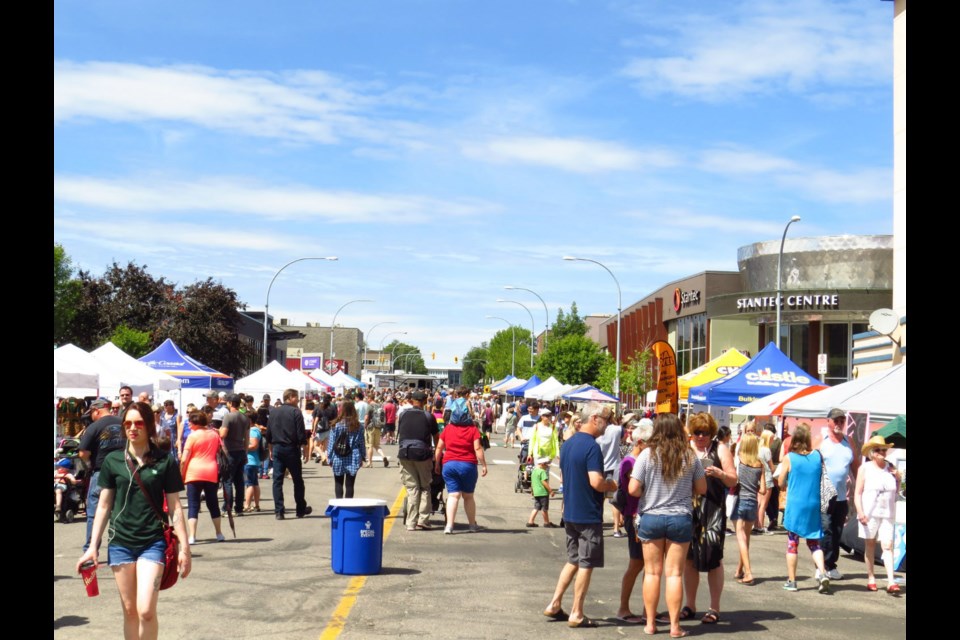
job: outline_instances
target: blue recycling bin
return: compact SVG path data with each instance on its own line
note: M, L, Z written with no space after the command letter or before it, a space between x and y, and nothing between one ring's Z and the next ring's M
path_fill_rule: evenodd
M326 512L331 519L331 560L333 571L338 574L355 575L372 575L380 573L382 565L383 526L385 516L390 512L384 499L330 499Z

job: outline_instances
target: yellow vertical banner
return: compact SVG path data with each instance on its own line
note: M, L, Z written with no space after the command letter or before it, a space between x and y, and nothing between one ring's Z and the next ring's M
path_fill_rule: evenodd
M657 387L656 413L672 413L677 414L679 410L679 392L675 353L672 347L666 341L656 341L650 347L657 358L659 373Z

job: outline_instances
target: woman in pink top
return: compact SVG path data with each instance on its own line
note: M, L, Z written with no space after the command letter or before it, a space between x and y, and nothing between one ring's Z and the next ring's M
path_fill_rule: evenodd
M185 443L181 463L181 471L187 491L188 505L188 515L189 545L195 544L201 495L203 495L216 531L216 539L219 543L225 539L221 529L221 514L217 499L218 483L218 470L216 458L217 449L223 445L218 432L208 429L208 419L205 413L196 410L190 414L189 419L191 432Z

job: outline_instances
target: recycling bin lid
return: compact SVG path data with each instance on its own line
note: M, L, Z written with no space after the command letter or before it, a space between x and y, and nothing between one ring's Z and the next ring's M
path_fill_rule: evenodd
M379 507L387 507L387 501L380 499L352 498L344 499L330 499L328 505L333 507L350 508Z

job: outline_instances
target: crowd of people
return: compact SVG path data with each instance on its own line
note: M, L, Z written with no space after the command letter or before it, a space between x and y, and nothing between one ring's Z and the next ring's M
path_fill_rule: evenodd
M201 505L206 505L217 541L223 541L222 514L235 518L260 509L260 480L271 479L275 518L285 520L284 479L292 479L296 518L312 513L305 496L303 465L311 461L332 467L335 498L353 498L359 469L371 467L375 450L386 468L391 463L380 444L398 444L396 459L407 498L403 520L408 531L429 530L445 487L444 534L453 534L461 501L470 533L479 531L474 494L479 477L486 476L489 436L503 428L503 446L517 448L520 473L528 473L533 506L525 526L565 529L567 559L544 615L578 628L597 625L583 610L592 569L604 567L604 522L608 501L614 538L627 538L627 552L616 619L654 634L658 623L669 625L672 638L686 635L679 622L695 617L700 574L707 573L710 605L699 621L709 625L721 620L725 538L732 533L738 547L733 578L744 587L757 584L750 562L750 536L786 529L786 591L797 591L798 543L803 537L814 561L819 592L830 593L830 581L841 578L836 565L849 494L855 502L860 534L867 547L868 590L877 591L873 557L876 541L880 539L889 594L900 593L893 572L893 518L900 474L885 458L890 445L875 435L856 456L845 433L845 413L830 411L830 431L814 449L809 424L800 424L781 441L772 425L746 422L735 445L710 413L617 416L611 404L589 403L577 411L565 404L507 403L460 388L450 393L379 391L304 399L292 388L274 402L265 394L258 405L252 396L210 392L203 406L188 405L182 416L171 401L155 406L123 387L118 407L104 397L91 401L79 439L79 455L88 472L86 540L77 566L98 559L102 537L107 534L107 558L122 597L125 638L156 638L157 568L163 564L163 521L173 527L181 541L180 574L189 575L192 545L196 545ZM57 463L54 476L56 510L68 485L78 482L69 464ZM642 572L642 613L636 614L630 599ZM575 594L569 613L560 606L571 583ZM559 493L559 525L550 516L550 502ZM662 582L665 586L666 612L657 614ZM165 505L162 518L151 509L151 501ZM139 477L149 478L141 492L132 488ZM551 481L551 465L559 466L558 483ZM178 497L186 489L186 519ZM834 489L825 496L824 482Z

